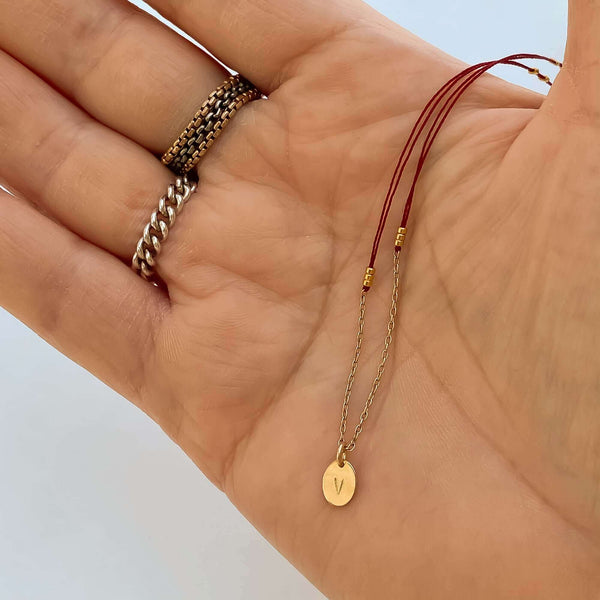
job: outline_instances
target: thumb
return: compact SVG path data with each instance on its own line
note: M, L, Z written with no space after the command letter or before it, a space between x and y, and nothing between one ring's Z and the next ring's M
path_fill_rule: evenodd
M568 74L568 78L574 87L571 91L576 93L577 108L591 118L600 123L600 0L569 0L567 43L564 64L564 69Z

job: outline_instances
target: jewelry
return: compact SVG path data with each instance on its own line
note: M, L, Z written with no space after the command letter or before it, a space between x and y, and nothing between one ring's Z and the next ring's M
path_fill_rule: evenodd
M214 142L239 108L250 101L260 97L261 93L254 85L237 73L229 77L225 82L212 92L180 135L162 157L160 161L177 174L184 174L190 171L198 162L200 158Z
M399 157L382 209L372 248L371 257L363 279L359 307L358 330L355 349L344 395L339 438L337 444L336 459L327 466L322 479L322 488L326 501L335 506L343 506L351 500L356 488L356 470L346 458L347 453L353 451L381 381L393 339L399 289L399 276L400 252L405 243L408 219L418 179L429 151L437 134L454 106L470 85L491 68L499 64L515 66L525 70L547 84L552 85L549 77L540 73L538 69L529 67L519 61L523 59L543 60L562 68L562 63L550 58L533 54L515 54L498 60L481 63L467 68L451 79L431 98L419 116ZM385 225L398 184L418 140L438 108L432 124L425 137L409 193L405 202L402 219L395 238L394 247L392 297L387 330L379 364L360 419L349 442L344 442L349 403L363 340L367 293L373 285L375 270L374 264Z
M354 469L350 462L346 460L346 452L352 451L355 447L357 439L368 416L368 412L378 389L383 375L393 337L399 288L399 282L400 252L394 252L393 283L392 298L386 335L376 375L374 379L363 410L350 442L344 442L350 397L362 345L365 319L366 303L366 294L372 283L375 269L370 268L366 271L360 296L360 304L358 324L358 330L354 355L345 390L336 459L327 468L323 476L322 486L324 495L328 502L336 506L341 506L347 504L353 496L356 486L356 477Z
M131 267L144 279L156 284L154 277L154 268L156 264L156 260L162 248L162 243L167 239L170 229L175 222L177 216L197 188L197 181L185 175L177 177L173 183L169 184L166 194L160 198L158 208L152 214L144 229L143 234L137 244L136 251L133 256Z

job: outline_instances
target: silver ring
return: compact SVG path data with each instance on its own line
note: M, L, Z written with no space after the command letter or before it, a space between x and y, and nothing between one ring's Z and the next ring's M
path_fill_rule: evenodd
M170 230L174 223L176 218L197 188L197 181L187 175L176 177L174 182L170 184L166 193L160 198L158 207L152 214L143 231L143 235L138 242L132 260L131 267L144 279L156 284L154 276L157 258L161 251L162 245L167 238Z

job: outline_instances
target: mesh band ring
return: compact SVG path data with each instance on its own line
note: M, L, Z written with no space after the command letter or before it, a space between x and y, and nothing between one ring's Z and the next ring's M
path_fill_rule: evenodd
M231 76L222 84L211 93L179 136L161 158L161 162L178 175L187 173L197 164L200 158L221 133L229 121L238 109L249 101L259 98L262 94L253 84L238 74Z

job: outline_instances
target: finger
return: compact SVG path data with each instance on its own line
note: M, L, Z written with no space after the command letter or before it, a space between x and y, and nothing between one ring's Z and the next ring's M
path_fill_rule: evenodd
M217 58L248 78L264 92L269 93L278 87L285 77L284 71L297 59L321 45L335 41L337 37L361 17L373 17L378 14L365 3L358 0L285 0L147 0L149 4L168 19L195 38Z
M592 117L596 122L600 120L599 100L600 96L600 0L569 0L569 19L567 41L564 68L569 83L571 100L578 103L578 111Z
M0 154L0 178L80 236L126 260L130 260L143 227L171 179L171 174L158 160L132 141L97 123L19 63L0 51Z
M157 153L163 153L180 133L209 93L226 79L229 73L211 57L153 17L124 1L98 0L83 2L76 0L0 0L0 47L52 83L97 119Z
M143 357L152 351L152 333L154 324L166 308L166 299L155 287L149 286L118 260L43 216L25 202L0 190L0 304L50 343L131 400L136 401L142 385Z

